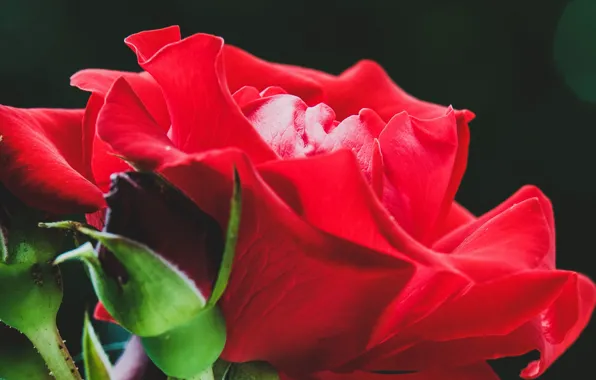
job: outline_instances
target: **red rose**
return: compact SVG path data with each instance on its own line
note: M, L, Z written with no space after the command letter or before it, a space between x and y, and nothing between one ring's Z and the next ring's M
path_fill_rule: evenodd
M136 52L143 74L88 70L73 75L72 84L92 92L85 115L85 136L94 135L90 177L105 191L111 174L128 168L116 155L144 167L158 170L223 227L227 222L233 167L238 169L243 185L243 209L240 235L231 279L220 305L227 322L228 340L222 358L234 362L265 360L295 379L376 379L381 371L416 373L395 375L407 380L442 379L496 379L486 360L540 350L541 358L522 371L525 378L537 378L577 337L589 320L596 298L594 283L580 274L555 269L554 223L550 202L536 187L525 187L492 211L477 219L453 200L466 165L470 113L419 101L396 86L376 63L364 61L337 77L312 70L262 61L209 35L197 34L182 41L177 27L135 34L125 41ZM160 252L202 285L207 275L192 270L201 264L183 236L161 245L169 236L152 236ZM185 219L179 215L171 215L159 221ZM174 209L159 207L162 218Z
M477 218L452 201L466 166L470 112L458 111L417 100L396 86L376 63L363 61L338 77L307 69L265 62L208 35L197 34L181 41L177 27L135 34L126 40L163 94L171 124L154 116L163 105L155 95L147 102L128 76L117 80L106 95L107 83L99 81L92 89L106 99L98 120L98 135L119 154L136 163L158 169L222 225L226 223L233 165L238 168L244 187L244 209L239 245L231 280L221 305L230 332L223 358L232 361L265 360L303 379L375 378L373 371L418 371L401 379L463 379L496 378L484 360L541 350L541 360L531 363L521 376L536 378L574 341L588 321L595 303L594 285L584 276L554 268L554 224L550 202L537 188L527 186L491 212ZM163 253L182 268L190 268L194 257L173 247ZM76 85L97 76L97 71L83 71L72 78Z

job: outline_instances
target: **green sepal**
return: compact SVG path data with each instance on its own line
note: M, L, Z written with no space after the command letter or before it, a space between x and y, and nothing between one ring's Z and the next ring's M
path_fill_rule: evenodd
M173 378L181 378L186 379L195 378L213 365L221 354L225 345L226 335L225 322L219 311L215 306L225 290L229 280L237 242L241 215L241 185L238 173L234 169L234 187L230 205L230 215L228 223L224 253L214 288L205 308L192 320L186 324L171 330L159 336L142 338L142 342L147 354L151 359L164 373Z
M223 294L227 286L231 273L233 260L234 260L240 224L242 204L242 199L241 182L237 171L234 167L234 183L233 192L230 204L230 215L227 228L225 246L217 278L211 296L208 301L208 306L211 307L217 303Z
M83 358L86 380L110 380L111 376L112 366L95 332L87 314L85 314L82 341Z
M23 264L46 263L52 259L67 246L68 241L65 233L54 231L49 231L38 227L38 223L41 218L41 214L37 211L28 209L23 207L18 209L17 214L10 217L10 228L2 227L2 235L0 247L2 250L0 262L8 265L25 263Z
M218 308L206 308L190 321L159 336L141 338L142 343L149 358L168 376L184 379L192 378L208 369L217 359L223 350L226 339L225 323Z
M54 325L57 313L62 300L62 284L59 269L47 263L37 264L24 263L11 265L0 263L0 289L3 289L0 305L0 321L28 335L43 326Z
M42 326L53 325L62 299L62 281L59 269L52 266L52 260L58 253L63 251L68 240L63 232L57 231L50 231L38 228L38 221L42 218L42 214L38 211L30 209L0 188L1 202L9 202L4 205L0 204L0 251L0 289L4 289L0 298L0 321L26 334L36 330Z
M96 252L91 244L87 243L74 250L62 254L55 261L55 265L74 258L80 260L87 266L96 294L106 309L121 326L138 336L157 336L190 320L203 309L206 303L205 298L191 281L184 274L163 258L144 245L121 236L89 229L76 224L73 226L80 232L98 241L112 252L127 272L127 279L110 277L105 271ZM46 227L56 227L52 223Z
M225 380L279 380L280 377L277 371L272 366L265 362L247 362L245 363L233 363L229 368Z

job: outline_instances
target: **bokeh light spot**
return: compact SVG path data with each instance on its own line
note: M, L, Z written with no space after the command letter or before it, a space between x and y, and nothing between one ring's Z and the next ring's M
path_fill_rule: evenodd
M567 84L581 100L596 103L596 0L576 0L569 3L563 11L556 30L554 42L554 55L555 61Z

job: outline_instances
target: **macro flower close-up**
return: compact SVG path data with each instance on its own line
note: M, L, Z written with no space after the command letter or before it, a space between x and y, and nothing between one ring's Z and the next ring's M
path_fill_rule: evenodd
M338 74L260 58L210 33L183 35L177 25L133 33L124 39L132 62L127 69L85 68L75 71L69 81L86 98L84 108L33 108L0 104L0 284L0 379L119 380L147 379L418 380L508 380L495 362L516 357L515 378L541 379L588 327L596 302L596 286L589 276L591 268L560 264L559 234L553 207L566 200L557 196L555 203L537 185L520 183L500 198L475 194L488 208L478 213L459 197L467 168L484 165L474 161L476 123L491 114L421 100L400 87L378 61L363 58ZM74 345L69 341L71 334L82 343Z

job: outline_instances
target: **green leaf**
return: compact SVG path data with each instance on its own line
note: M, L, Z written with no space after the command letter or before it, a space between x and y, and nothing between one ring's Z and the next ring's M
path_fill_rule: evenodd
M238 237L238 233L240 225L242 201L241 184L238 172L234 168L234 186L230 209L230 215L227 230L225 247L217 279L215 285L208 303L209 308L214 306L223 294L227 285L229 280L235 253Z
M56 380L48 373L50 372L46 366L42 358L27 338L16 330L0 324L0 379L11 380Z
M146 352L150 359L168 376L185 379L193 378L208 369L217 359L223 350L226 338L225 321L217 308L209 308L204 310L188 323L156 337L146 337L141 339Z
M228 380L279 380L280 378L278 373L270 364L263 362L248 362L244 363L235 363L231 365L225 379Z
M126 270L127 279L110 277L104 270L97 254L89 242L76 249L61 255L55 260L56 264L73 259L81 260L87 266L96 294L110 314L126 329L138 336L156 336L189 321L203 309L206 303L205 298L188 278L170 263L145 245L117 235L92 230L75 224L77 231L97 240L111 251ZM45 227L56 227L52 223Z
M95 332L87 314L86 313L84 321L84 327L82 341L84 368L85 368L86 380L110 380L112 367L110 362Z

